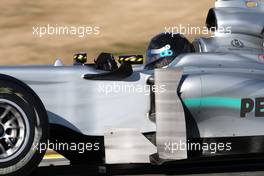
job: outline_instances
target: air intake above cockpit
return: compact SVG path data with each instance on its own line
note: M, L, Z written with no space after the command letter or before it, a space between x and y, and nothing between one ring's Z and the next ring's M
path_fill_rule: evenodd
M243 34L255 36L259 37L263 37L264 27L264 1L260 0L254 0L250 1L246 0L218 0L215 4L215 8L210 9L206 20L206 24L208 28L212 30L216 30L221 33L220 29L224 29L228 28L231 29L232 33L239 34ZM224 31L226 30L221 30Z

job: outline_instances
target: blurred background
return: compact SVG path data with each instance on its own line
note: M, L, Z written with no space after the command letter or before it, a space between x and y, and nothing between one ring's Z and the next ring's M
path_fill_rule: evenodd
M175 0L111 0L82 0L78 1L74 0L9 0L1 0L0 11L0 64L6 64L10 65L17 64L50 64L54 62L55 58L61 58L64 63L68 64L72 63L72 56L74 52L84 51L88 52L88 58L92 59L97 56L100 52L110 52L116 54L144 54L148 43L151 38L158 33L165 31L164 26L171 26L188 25L204 27L207 13L210 7L213 7L214 0L187 0L183 1ZM67 35L38 37L33 35L33 26L45 26L49 24L61 26L100 26L100 35L89 35L83 38L77 36ZM187 37L191 40L196 36L188 35Z

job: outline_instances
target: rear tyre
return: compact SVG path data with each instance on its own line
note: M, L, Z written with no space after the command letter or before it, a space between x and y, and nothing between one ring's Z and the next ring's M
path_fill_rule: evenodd
M41 101L31 88L22 82L14 78L0 74L0 175L11 176L15 175L22 176L27 175L33 171L38 165L44 156L46 149L43 147L43 150L39 150L40 146L43 146L47 143L49 127L48 122L47 113Z

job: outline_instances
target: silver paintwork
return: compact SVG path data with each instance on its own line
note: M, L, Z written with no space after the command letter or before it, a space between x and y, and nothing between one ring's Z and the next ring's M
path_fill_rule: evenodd
M254 117L254 112L249 113L247 118L241 118L240 115L241 98L249 98L264 97L263 83L264 71L264 62L263 58L264 52L263 46L264 12L264 1L257 1L257 7L246 7L246 1L240 1L236 0L230 1L216 1L216 8L212 10L215 14L215 18L217 27L232 27L232 34L216 33L216 36L208 38L200 38L196 39L195 44L197 53L179 56L171 63L169 67L178 68L184 68L184 74L186 78L181 88L181 92L182 98L192 115L198 127L200 137L221 137L244 136L253 136L264 135L264 118L258 118ZM243 45L232 45L234 40L240 41Z
M194 42L195 44L199 46L199 48L197 48L197 52L214 52L212 53L221 52L225 53L252 54L258 54L263 53L263 39L259 37L241 34L235 34L237 33L229 34L224 34L218 33L215 37L203 38L197 38ZM238 40L239 38L239 41L243 43L244 47L243 48L239 48L235 47L231 44L233 40Z
M105 88L116 85L126 87L127 85L136 87L146 85L146 80L150 75L139 70L141 68L135 68L134 74L126 80L114 82L115 81L92 81L83 79L82 75L90 73L93 74L102 73L103 71L97 70L91 66L51 66L28 66L0 67L0 72L14 77L28 84L39 96L47 109L50 123L56 124L60 124L87 135L104 135L105 129L112 128L134 128L142 132L149 132L155 130L155 124L150 122L148 118L149 102L149 92L136 92L132 93L129 91L107 93L103 92L103 86Z
M228 7L239 8L248 9L247 5L246 7L246 2L255 2L257 3L257 7L252 7L253 10L257 10L257 9L259 10L264 9L264 5L262 0L217 0L215 3L215 7L217 8L224 7Z
M247 98L264 97L264 81L263 77L264 73L263 69L264 65L258 59L258 55L245 55L243 56L235 54L204 54L204 55L195 54L183 56L174 67L184 68L184 74L188 76L181 87L182 98L186 103L194 118L199 128L200 136L203 137L217 137L240 136L250 136L263 135L264 131L263 126L264 122L264 118L258 118L254 117L254 112L250 113L248 118L240 118L240 102L242 98Z
M207 38L199 38L195 41L197 50L195 54L182 55L178 57L168 67L184 69L183 75L186 76L180 91L183 101L189 103L187 107L191 112L198 127L201 137L242 136L264 135L264 129L262 127L264 123L264 118L255 118L251 113L249 118L243 119L239 117L238 109L227 106L216 106L208 105L208 101L212 101L212 97L233 98L237 100L247 97L254 98L258 96L264 96L263 83L264 71L264 60L259 55L264 54L263 45L263 35L262 30L264 26L263 19L263 1L257 1L259 6L252 8L245 7L245 1L216 1L216 7L213 11L219 27L232 26L232 34L217 33L215 37ZM110 86L116 84L120 86L130 85L135 86L145 86L147 78L154 73L152 69L148 71L138 67L134 68L134 72L130 77L125 80L119 81L92 81L83 79L82 76L89 73L92 74L104 73L104 71L97 70L91 66L65 66L57 61L55 66L51 65L45 66L6 66L0 67L0 73L10 75L21 80L30 86L39 95L47 110L50 123L63 125L84 134L93 136L103 136L106 130L110 128L133 128L141 132L156 132L156 125L148 119L148 112L150 108L150 96L145 92L114 92L107 94L101 91L102 86ZM242 47L238 47L231 44L235 39L243 43ZM222 99L216 99L216 102L221 103Z
M207 17L207 23L208 27L217 27L217 29L222 28L226 29L227 27L231 27L232 33L235 33L256 36L264 38L263 37L263 32L264 20L263 16L264 10L264 2L261 0L254 0L250 2L252 2L256 4L256 6L247 6L247 2L249 2L250 1L243 0L234 0L228 1L222 0L218 0L215 4L215 8L211 9L209 12L208 16L211 17L211 21L216 21L216 23L210 23L210 21ZM215 25L210 25L210 24L214 24Z

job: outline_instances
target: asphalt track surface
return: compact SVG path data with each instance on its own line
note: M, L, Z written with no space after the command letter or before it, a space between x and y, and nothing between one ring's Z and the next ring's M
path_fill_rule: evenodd
M44 159L38 168L31 176L80 176L107 175L105 176L114 175L125 175L129 176L134 175L144 175L153 176L151 175L159 176L168 175L205 176L264 176L264 160L258 160L246 161L248 160L240 161L232 161L220 163L216 163L210 164L211 163L193 164L188 164L179 166L175 165L158 166L144 165L123 165L108 167L103 166L81 165L71 166L68 161L62 158L57 158L53 159Z

